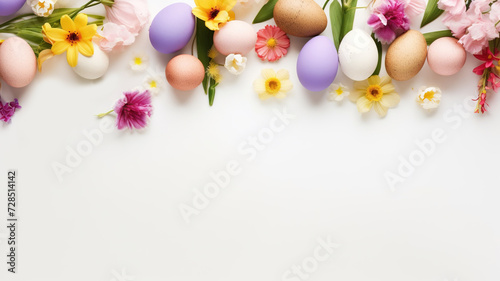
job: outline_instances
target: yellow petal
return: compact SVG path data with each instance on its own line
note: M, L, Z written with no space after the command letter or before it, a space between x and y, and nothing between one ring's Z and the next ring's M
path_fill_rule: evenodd
M88 57L93 56L94 52L93 42L89 41L84 40L86 41L81 41L77 43L77 47L79 52L83 55Z
M278 78L280 80L285 80L289 79L289 73L288 71L284 69L280 69L276 74L276 78Z
M400 96L396 93L390 93L388 94L384 94L381 99L380 102L383 106L388 107L394 107L399 104L400 100Z
M221 23L226 23L230 18L228 12L224 10L221 10L214 19L214 21Z
M293 85L291 81L287 79L288 80L281 80L280 83L281 81L281 86L280 93L285 93L291 91L293 87Z
M259 93L259 95L258 95L261 100L265 100L270 98L272 96L270 95L266 92L263 93Z
M274 96L278 99L282 99L286 97L286 93L285 92L281 92L281 90L279 93Z
M213 20L209 20L205 21L205 24L207 28L214 31L219 30L219 23Z
M379 102L374 102L374 108L376 112L377 112L380 117L382 117L386 116L388 109L388 108L384 106Z
M266 91L265 84L265 80L261 79L258 79L254 81L253 86L254 90L259 94L265 93Z
M358 99L366 95L366 90L355 90L348 96L349 98L352 102L357 102Z
M84 40L90 40L96 35L97 31L97 25L93 24L91 25L90 25L80 28L79 31L81 35L81 39Z
M61 22L61 27L65 30L71 32L75 32L76 30L76 26L72 19L67 15L65 15L61 17L60 24Z
M362 97L357 100L357 107L359 112L363 113L367 112L371 109L372 105L372 102L370 101L365 97Z
M366 91L366 89L371 85L368 82L368 80L363 80L365 81L357 81L353 83L353 86L355 90L361 90Z
M393 81L392 80L389 76L382 76L384 77L380 77L380 84L378 85L383 86L387 84L389 84Z
M51 49L54 54L57 55L64 53L71 45L69 42L65 41L58 41L60 42L55 42Z
M261 73L263 78L267 80L267 79L276 77L276 74L274 70L272 69L263 69Z
M78 61L78 51L76 46L70 46L67 50L67 59L68 63L71 67L75 67L77 65Z
M368 83L371 85L380 85L380 77L378 75L374 75L368 78Z
M86 14L82 14L82 13L77 15L74 22L77 30L83 27L87 26L88 20L88 18Z
M66 40L66 39L68 35L68 31L62 30L64 29L54 28L49 28L51 29L46 29L46 31L45 32L47 37L53 42Z
M42 70L42 64L46 61L54 56L54 54L50 49L46 49L41 52L40 53L38 57L38 71L41 72Z
M198 18L203 21L207 21L209 17L208 11L199 7L196 7L192 9L192 14Z
M230 10L236 5L237 1L235 0L219 0L219 3L220 9L228 11Z
M235 19L235 13L232 11L228 11L229 19L230 21Z
M207 9L209 10L217 5L217 1L215 0L195 0L195 5L203 9Z
M388 94L394 92L395 90L395 86L394 88L393 84L389 83L387 84L386 84L381 87L382 91L384 94Z

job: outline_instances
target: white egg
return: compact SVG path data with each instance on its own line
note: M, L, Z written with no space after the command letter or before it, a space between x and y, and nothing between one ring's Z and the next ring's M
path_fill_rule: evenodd
M355 28L346 34L339 47L339 60L342 72L351 79L355 81L361 81L370 77L376 69L378 61L378 53L376 45L373 39L365 32L360 29Z
M106 53L101 50L98 46L94 44L94 55L90 57L87 57L81 54L78 55L78 64L73 69L74 72L83 78L91 80L97 79L103 76L106 72L109 66L109 59Z

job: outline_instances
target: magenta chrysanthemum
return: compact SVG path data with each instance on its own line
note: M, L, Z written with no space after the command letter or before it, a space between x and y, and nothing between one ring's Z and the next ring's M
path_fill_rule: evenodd
M373 13L368 20L368 24L372 27L375 35L378 40L383 43L390 43L400 34L406 31L410 28L410 24L409 19L405 13L405 3L398 0L388 0L376 8Z
M117 115L117 126L120 130L126 127L132 129L138 129L143 128L147 126L148 118L152 115L151 95L149 91L142 92L141 94L138 90L134 92L128 92L124 93L124 97L117 102L115 106L114 110Z
M0 120L1 120L7 123L8 122L9 122L11 118L14 114L16 110L16 109L20 109L22 107L19 104L17 99L14 100L14 101L7 103L3 104L0 100Z

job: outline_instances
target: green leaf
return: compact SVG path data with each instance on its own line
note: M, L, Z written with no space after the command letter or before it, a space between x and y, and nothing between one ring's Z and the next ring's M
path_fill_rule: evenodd
M196 31L196 35L195 37L197 50L197 54L198 58L202 63L206 71L211 59L208 56L208 54L213 45L213 34L214 32L210 30L205 26L205 22L197 18ZM208 88L209 78L206 72L205 77L203 81L203 87L206 94L208 93Z
M215 83L215 80L211 79L210 80L210 86L208 91L209 103L210 106L213 106L214 100L215 98L216 86L219 85Z
M357 0L347 0L346 4L343 0L342 5L342 6L344 13L343 17L343 21L341 29L340 42L341 42L343 38L348 32L352 30L353 26L354 19L356 11Z
M442 31L438 31L426 33L423 34L425 39L426 39L427 45L429 45L436 40L443 37L453 37L452 32L449 30L444 30Z
M278 1L279 0L269 0L261 9L258 13L253 21L253 24L260 23L268 20L273 18L273 11L275 6Z
M371 36L373 40L374 40L377 47L378 53L378 61L377 66L372 76L375 75L379 75L381 69L382 57L382 45L380 41L376 39L374 34L373 32Z
M426 10L425 10L421 25L421 28L430 23L439 17L444 11L438 8L437 4L438 0L429 0L427 4Z
M340 4L337 0L334 0L330 6L330 12L329 10L330 15L331 25L333 37L336 49L338 51L340 43L340 39L342 24L343 16L343 12L342 8Z

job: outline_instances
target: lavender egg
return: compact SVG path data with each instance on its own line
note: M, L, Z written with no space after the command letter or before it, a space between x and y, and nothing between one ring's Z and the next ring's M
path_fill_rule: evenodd
M20 10L26 1L24 0L0 0L0 16L8 16L13 14Z
M189 42L194 32L195 24L195 19L192 13L192 9L187 3L175 3L166 7L157 14L153 20L149 30L150 41L154 48L161 53L168 54L178 51L185 47Z
M334 43L328 38L324 36L316 36L307 42L299 53L297 64L297 72L299 80L304 87L310 91L322 91L331 85L336 77L338 69L338 55Z

